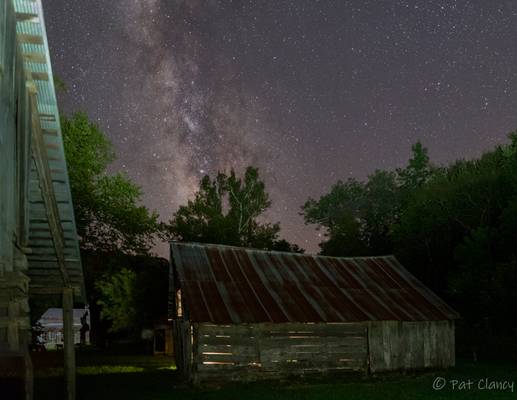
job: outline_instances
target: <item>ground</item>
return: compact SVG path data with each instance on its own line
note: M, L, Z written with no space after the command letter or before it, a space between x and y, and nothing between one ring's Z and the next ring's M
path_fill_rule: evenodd
M481 390L489 384L517 382L517 367L516 363L490 362L471 363L459 361L457 367L444 371L431 371L415 374L395 374L390 376L334 378L325 381L237 384L199 388L192 388L180 383L171 358L135 355L118 355L93 352L79 352L77 356L78 372L78 400L138 400L163 400L167 399L196 400L260 400L351 399L434 399L496 399L517 398L517 386L513 390L509 387L504 390ZM52 399L61 399L63 391L62 381L61 354L54 352L34 356L35 374L35 400ZM433 389L433 383L439 386L445 382L445 387L440 390ZM469 378L471 382L469 390Z

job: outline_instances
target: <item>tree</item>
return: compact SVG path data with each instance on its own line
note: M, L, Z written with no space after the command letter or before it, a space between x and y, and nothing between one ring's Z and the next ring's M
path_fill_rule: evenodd
M189 200L187 205L181 206L175 214L168 227L170 237L175 240L223 244L267 249L280 248L301 251L297 246L286 245L286 240L279 241L278 236L280 228L278 223L262 223L258 220L271 204L264 182L259 179L258 169L248 166L243 177L239 178L232 169L228 175L220 171L213 180L207 174L200 180L200 187L193 200Z
M135 256L121 255L110 261L111 265L105 266L108 268L96 280L93 288L89 294L95 301L90 308L95 309L104 322L108 322L107 330L112 333L124 333L137 338L141 330L146 327L152 327L154 322L166 316L168 305L168 276L169 272L168 261L161 258L146 256ZM119 268L122 263L125 267ZM92 254L87 257L94 257Z
M119 332L129 330L137 325L137 305L135 301L136 297L136 273L128 269L125 268L114 274L107 275L95 285L100 294L97 304L102 307L101 318L111 322L110 332Z
M423 147L423 146L419 140L412 147L412 157L409 161L407 166L403 169L397 169L398 181L401 187L406 190L411 191L420 187L429 180L433 173L433 167L430 163L427 149Z
M61 119L62 132L77 229L79 237L86 290L90 307L92 341L101 345L106 334L107 324L99 319L101 314L113 320L112 330L130 332L135 336L142 323L150 324L155 316L150 308L155 307L149 303L151 299L160 299L166 306L167 288L160 287L150 296L140 296L140 289L136 291L129 291L130 275L128 271L136 272L139 280L147 274L139 271L140 266L154 265L149 252L153 245L155 236L161 232L161 226L158 222L158 215L141 205L141 190L124 174L107 174L108 165L116 159L112 145L96 124L89 121L85 113L78 113L69 118L65 117ZM155 282L163 282L162 269L151 268L149 272L155 275ZM122 284L126 284L123 298L116 300ZM112 297L106 297L113 288ZM100 295L104 296L98 305ZM124 312L126 306L130 307Z
M507 150L506 146L486 153L479 159L470 161L460 160L445 168L436 171L431 179L417 190L405 205L401 218L395 229L394 241L399 254L403 260L420 260L419 274L430 283L436 290L445 291L449 273L455 268L458 260L454 260L452 256L455 252L458 245L479 228L495 226L509 199L515 192L516 186L510 158L503 157Z
M517 326L513 318L508 318L517 307L517 161L517 134L511 133L509 144L497 147L474 160L459 160L446 167L437 168L431 164L426 150L418 143L412 147L413 154L406 167L395 172L377 171L364 182L353 180L339 182L318 200L309 199L303 207L304 220L326 230L326 240L321 243L322 253L333 255L357 255L393 252L412 272L457 309L462 317L458 324L458 352L486 350L480 356L492 353L505 357L509 343L514 343ZM468 344L468 350L460 347L464 344Z
M281 239L274 242L272 248L271 246L270 250L285 252L302 253L306 252L305 251L305 250L297 245L289 243L286 239Z
M362 213L362 217L364 221L364 239L367 244L369 250L369 254L385 254L393 252L392 235L393 227L397 223L401 209L401 191L397 183L397 177L394 172L377 170L373 174L369 176L365 186L365 198Z
M421 187L427 183L438 170L430 164L426 149L419 141L412 146L412 155L406 167L392 171L377 170L367 178L366 182L360 182L354 179L350 179L345 182L339 181L333 186L328 194L322 196L319 200L309 199L302 207L302 213L306 224L316 224L317 229L324 229L326 240L320 243L321 253L326 255L343 256L374 255L385 254L393 252L393 232L398 223L402 211L411 198Z
M497 147L474 160L459 160L446 167L437 168L431 164L425 148L418 142L412 148L412 155L406 167L395 171L376 171L364 183L351 179L346 182L338 182L319 200L309 199L302 208L306 223L312 223L326 231L326 240L320 244L323 254L336 255L365 255L392 252L419 278L440 295L449 300L463 318L458 323L460 337L459 344L467 343L474 349L483 349L503 356L507 348L501 347L502 352L497 353L497 343L514 343L517 326L512 318L508 318L517 307L517 156L517 134L511 133L509 144Z
M86 274L87 293L89 301L91 328L90 339L94 343L102 346L106 343L106 339L127 336L131 339L139 339L141 330L145 328L152 328L155 322L167 316L168 306L168 293L169 261L163 258L146 255L129 255L118 252L109 254L89 251L82 251L82 259ZM111 277L118 275L123 268L134 274L136 285L133 290L129 291L130 297L119 301L129 303L136 318L129 320L130 324L114 332L111 321L107 318L102 319L101 315L105 307L113 307L106 301L99 305L98 300L104 298L98 286L104 286L107 282L111 282Z
M106 252L119 250L126 253L139 254L145 253L152 247L154 236L159 230L158 215L140 204L142 191L123 174L108 175L106 171L108 166L115 158L111 143L95 124L91 123L85 113L77 113L71 118L62 117L61 123L65 151L78 233L80 237L81 249Z
M390 235L392 226L398 214L399 196L395 173L377 170L369 176L366 183L351 179L345 182L338 181L331 189L329 193L323 196L318 200L310 199L303 205L302 210L306 224L316 224L319 229L324 228L326 240L320 244L322 254L340 256L383 254L391 251Z
M511 143L497 148L484 154L478 159L468 161L460 160L434 173L432 177L416 191L405 206L399 222L394 230L394 245L398 257L419 277L441 295L449 298L460 313L462 319L459 324L462 343L469 343L469 351L504 355L504 349L497 350L498 343L508 343L514 340L516 324L509 316L517 306L517 252L515 247L517 224L517 136L510 135Z

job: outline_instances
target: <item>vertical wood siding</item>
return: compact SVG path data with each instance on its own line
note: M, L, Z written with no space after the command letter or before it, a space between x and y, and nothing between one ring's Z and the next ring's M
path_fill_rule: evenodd
M192 380L192 361L193 357L192 346L192 325L187 321L180 319L173 321L173 344L177 370L182 378L187 381Z
M430 368L447 368L455 364L454 336L454 323L450 321L418 322L391 321L335 324L305 324L301 323L217 325L207 323L193 324L178 320L175 325L175 348L178 368L184 379L196 383L216 381L248 381L286 378L292 376L308 376L347 373L372 373Z
M399 370L420 369L432 367L446 368L455 365L455 352L454 321L434 321L412 322L390 321L375 322L371 321L368 327L369 358L371 372L379 372L393 370Z

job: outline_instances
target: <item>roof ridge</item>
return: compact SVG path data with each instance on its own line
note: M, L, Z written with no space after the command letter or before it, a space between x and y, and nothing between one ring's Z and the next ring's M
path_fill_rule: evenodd
M286 251L276 250L272 250L249 247L232 245L212 243L198 242L187 242L172 240L168 242L172 245L190 246L207 247L214 247L223 248L236 249L254 252L276 253L283 254L293 255L298 256L304 256L324 258L355 259L373 259L392 258L396 258L394 254L375 255L367 256L333 256L310 253L302 253Z

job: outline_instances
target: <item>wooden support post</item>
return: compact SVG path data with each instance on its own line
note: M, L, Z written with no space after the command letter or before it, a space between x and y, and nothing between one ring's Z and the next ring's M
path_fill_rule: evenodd
M34 384L33 367L31 358L30 354L28 350L28 346L26 346L25 355L25 399L28 400L32 400L33 398L33 388Z
M73 319L73 290L70 286L63 289L63 300L62 304L63 316L64 340L64 367L66 400L75 400L76 394L76 377L75 354L74 342Z

